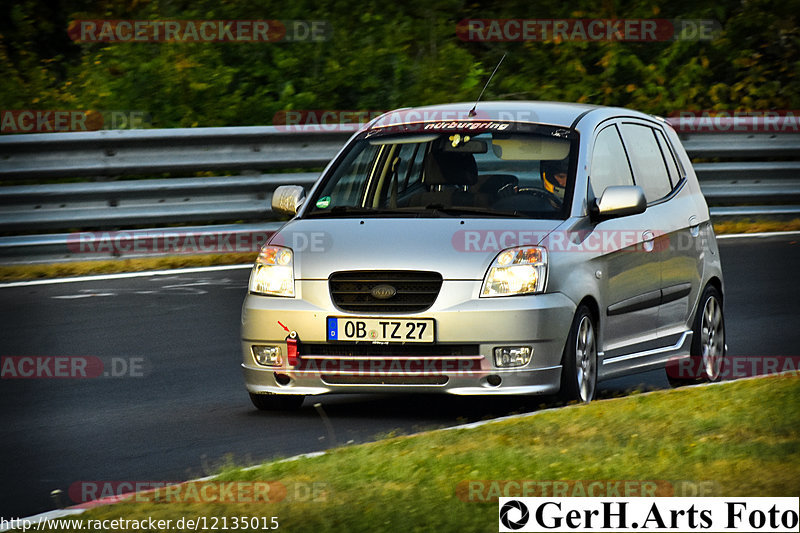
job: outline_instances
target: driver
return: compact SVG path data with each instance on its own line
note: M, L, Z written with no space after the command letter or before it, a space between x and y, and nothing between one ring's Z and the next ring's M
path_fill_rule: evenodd
M543 183L545 190L553 196L552 204L556 207L560 207L564 199L567 180L568 162L568 157L561 160L546 160L540 161L540 169Z

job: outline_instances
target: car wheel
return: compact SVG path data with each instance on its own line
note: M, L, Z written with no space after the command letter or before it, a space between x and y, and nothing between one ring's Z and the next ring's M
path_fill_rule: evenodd
M250 393L250 398L253 404L257 409L266 411L279 410L291 410L298 409L302 404L304 399L303 395L264 394L258 394Z
M686 372L679 362L667 367L667 376L671 386L675 387L690 384L719 381L726 352L724 319L721 294L714 286L708 285L703 291L693 325L693 336L691 350L691 362L689 366L690 371Z
M573 321L563 355L560 397L565 402L577 401L582 402L589 402L594 398L597 380L597 339L595 321L589 309L582 305L578 310Z

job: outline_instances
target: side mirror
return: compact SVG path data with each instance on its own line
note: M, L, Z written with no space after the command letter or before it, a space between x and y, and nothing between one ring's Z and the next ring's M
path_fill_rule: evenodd
M303 187L294 185L286 185L277 187L273 193L271 202L272 210L277 213L287 215L296 215L299 208L305 200L305 193Z
M626 216L643 213L646 209L646 199L643 190L638 186L609 186L604 191L600 199L595 201L595 204L591 210L593 218L601 220Z

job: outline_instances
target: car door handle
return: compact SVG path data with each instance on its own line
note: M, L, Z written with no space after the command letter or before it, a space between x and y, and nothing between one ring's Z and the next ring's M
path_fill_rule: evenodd
M642 233L643 247L645 251L649 252L653 251L654 247L654 240L655 236L653 232L649 230L647 230Z
M688 218L690 234L694 237L698 237L699 233L699 225L697 222L697 216L693 215Z

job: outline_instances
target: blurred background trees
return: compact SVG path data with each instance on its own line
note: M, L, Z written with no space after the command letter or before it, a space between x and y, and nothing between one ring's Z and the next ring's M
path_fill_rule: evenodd
M504 51L509 55L483 99L543 99L626 106L663 115L679 110L800 109L800 0L719 0L591 1L563 2L559 0L492 2L410 0L405 2L297 0L290 1L160 0L53 1L24 0L0 7L0 109L144 110L150 114L153 127L196 127L270 124L276 111L294 109L380 110L416 105L473 100ZM327 42L231 43L75 43L66 35L70 20L85 19L312 19L328 21L333 31ZM715 19L723 28L717 37L709 41L619 42L464 42L456 35L456 23L467 18L612 18Z

